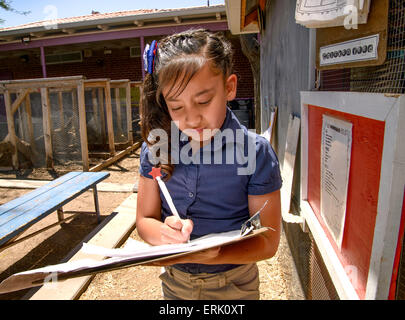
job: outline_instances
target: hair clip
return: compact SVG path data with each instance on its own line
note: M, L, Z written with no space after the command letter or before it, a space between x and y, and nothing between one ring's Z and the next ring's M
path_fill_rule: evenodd
M156 40L153 40L150 46L148 43L145 47L144 51L143 56L145 71L149 73L150 74L152 74L154 70L155 59L157 51L158 43Z

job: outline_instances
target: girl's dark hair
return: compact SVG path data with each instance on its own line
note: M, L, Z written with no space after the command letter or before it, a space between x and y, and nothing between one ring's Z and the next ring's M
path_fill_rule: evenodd
M194 75L208 62L214 72L222 73L224 76L224 80L231 74L232 70L233 53L230 42L221 34L215 34L201 29L196 30L191 30L168 36L160 41L159 40L157 54L155 59L154 72L151 74L147 74L144 79L140 106L141 134L144 141L151 147L157 141L149 141L150 132L154 129L161 129L165 130L168 136L168 154L164 158L169 160L159 164L163 171L167 174L167 178L170 178L174 168L170 160L171 120L165 100L162 93L162 88L169 88L168 95L175 97L180 95Z

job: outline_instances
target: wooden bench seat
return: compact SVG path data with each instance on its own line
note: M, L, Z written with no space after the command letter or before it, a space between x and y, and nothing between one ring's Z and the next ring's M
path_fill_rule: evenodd
M37 189L0 206L0 251L18 242L13 240L25 230L51 213L57 210L59 222L34 233L36 234L68 219L63 219L63 212L62 207L86 191L92 188L94 192L95 210L99 222L99 210L96 184L110 176L109 172L71 172L56 179ZM26 238L22 238L17 241L20 242Z

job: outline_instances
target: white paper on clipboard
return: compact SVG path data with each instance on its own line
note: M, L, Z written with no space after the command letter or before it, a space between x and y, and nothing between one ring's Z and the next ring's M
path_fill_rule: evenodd
M233 243L244 240L257 235L270 229L263 227L254 231L247 235L241 235L241 231L237 230L215 234L210 234L187 243L156 246L151 246L142 242L136 241L130 241L123 249L109 249L92 245L84 244L81 250L89 254L94 254L109 257L103 260L83 259L44 267L14 274L0 283L0 294L29 288L56 281L124 268L137 265L146 264L157 261L175 257L175 256L184 255L203 250Z

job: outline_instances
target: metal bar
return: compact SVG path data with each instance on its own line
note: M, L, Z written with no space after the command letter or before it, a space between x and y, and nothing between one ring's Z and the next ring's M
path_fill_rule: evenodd
M58 221L63 221L64 217L64 214L62 206L61 208L58 208L57 211Z
M145 45L144 40L144 36L141 36L140 39L140 43L141 57L143 57L144 49ZM145 75L145 69L144 62L143 58L141 59L142 79L144 79Z
M42 44L40 47L41 58L41 62L43 78L47 78L46 63L45 58L44 47Z
M94 201L95 205L95 209L97 217L97 221L99 224L101 220L100 217L99 204L98 200L97 187L98 186L94 185L93 190Z

